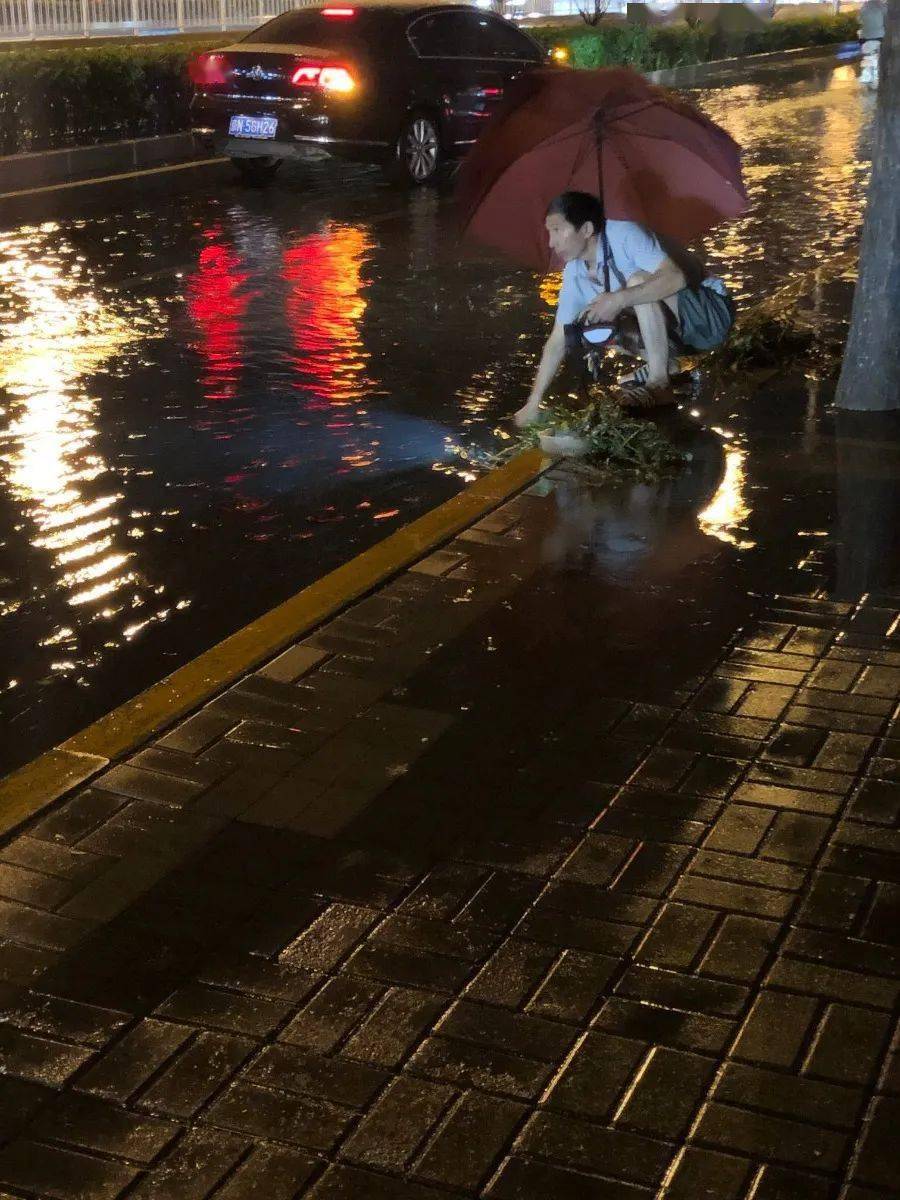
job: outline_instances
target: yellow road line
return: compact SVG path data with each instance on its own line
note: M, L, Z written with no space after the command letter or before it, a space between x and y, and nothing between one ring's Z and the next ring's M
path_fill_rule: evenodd
M173 173L199 167L225 163L226 159L219 157L205 159L197 159L186 162L146 168L126 173L88 178L10 192L0 193L0 202L13 200L73 189L138 179L151 175Z
M548 464L539 450L529 450L481 478L465 490L320 579L77 734L0 781L0 834L6 833L62 795L194 709L350 604L438 547L529 484Z

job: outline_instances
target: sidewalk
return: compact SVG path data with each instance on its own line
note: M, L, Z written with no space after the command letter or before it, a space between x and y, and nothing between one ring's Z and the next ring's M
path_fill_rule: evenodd
M900 982L900 585L895 542L900 499L900 421L829 415L825 387L801 377L738 386L697 403L704 422L730 436L694 435L694 458L678 480L617 488L578 468L562 467L50 811L0 848L2 1031L0 1195L79 1200L444 1200L484 1196L505 1200L869 1200L900 1195L894 1147L900 1118L900 1075L890 1054Z

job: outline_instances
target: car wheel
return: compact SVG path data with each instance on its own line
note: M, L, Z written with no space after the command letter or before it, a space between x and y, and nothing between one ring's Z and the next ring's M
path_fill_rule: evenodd
M244 180L257 185L262 185L271 182L283 160L270 156L248 158L232 158L232 162Z
M391 160L387 165L389 178L407 186L421 186L433 181L441 168L443 159L438 129L434 119L420 112L411 116L404 125L397 140Z

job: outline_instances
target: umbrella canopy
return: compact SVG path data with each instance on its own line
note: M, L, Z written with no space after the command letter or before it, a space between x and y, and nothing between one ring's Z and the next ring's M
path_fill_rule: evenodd
M505 103L462 166L456 191L465 233L538 270L550 266L544 218L549 202L562 191L579 190L601 195L608 218L635 221L661 235L687 243L720 222L743 213L747 205L740 164L740 148L726 132L689 103L648 83L640 74L625 68L579 71L548 68L529 73L514 84Z

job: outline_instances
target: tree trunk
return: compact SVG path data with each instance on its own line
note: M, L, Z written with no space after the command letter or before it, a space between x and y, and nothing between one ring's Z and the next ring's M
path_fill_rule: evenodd
M900 0L887 0L886 37L882 47L871 182L861 244L859 277L854 297L850 330L837 392L837 405L843 409L877 411L900 409Z

